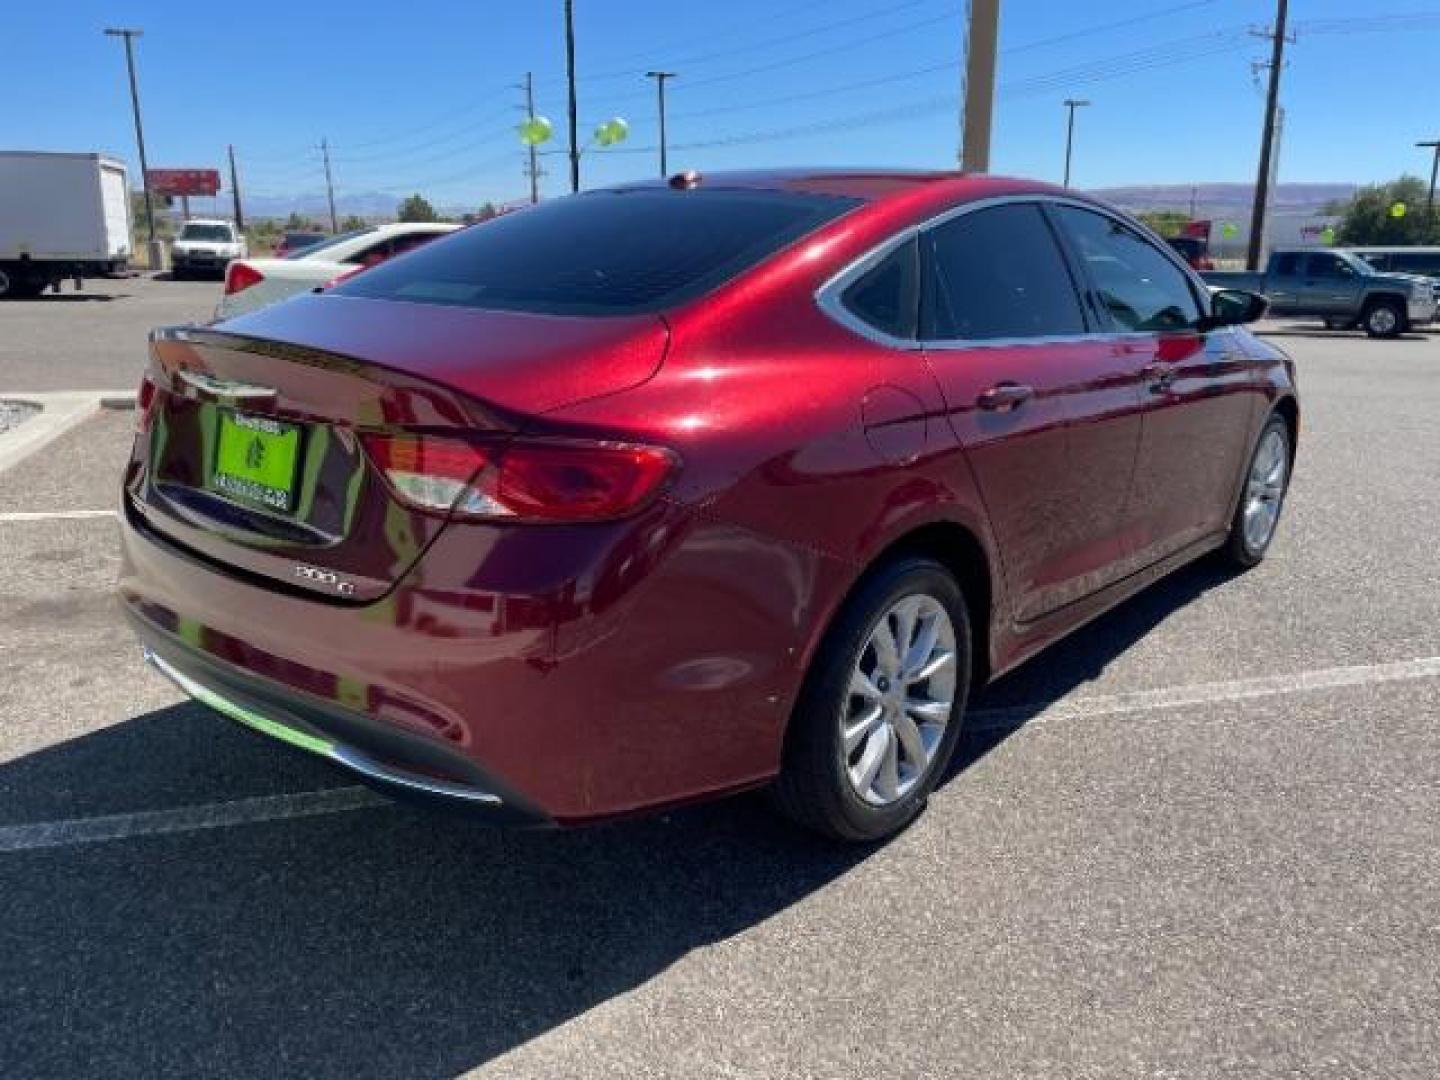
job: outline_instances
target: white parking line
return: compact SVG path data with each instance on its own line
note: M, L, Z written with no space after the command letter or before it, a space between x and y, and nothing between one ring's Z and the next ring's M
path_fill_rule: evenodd
M89 510L14 512L0 512L0 524L9 523L60 520L79 520L117 517L117 511L106 509Z
M364 787L348 786L331 789L263 797L177 808L0 827L0 854L146 836L193 832L207 829L336 813L392 804L390 800Z
M1387 663L1333 668L1291 674L1167 688L1025 706L977 710L968 717L967 730L990 731L1047 723L1172 709L1187 706L1228 703L1304 692L1440 678L1440 656ZM246 824L316 816L390 805L390 800L364 787L348 786L324 790L260 797L203 805L0 827L0 854L148 836L181 833Z
M1090 718L1208 704L1225 703L1297 693L1440 677L1440 656L1369 665L1361 665L1133 692L1109 696L1084 697L1051 703L976 710L968 715L967 730L988 731L1076 718Z

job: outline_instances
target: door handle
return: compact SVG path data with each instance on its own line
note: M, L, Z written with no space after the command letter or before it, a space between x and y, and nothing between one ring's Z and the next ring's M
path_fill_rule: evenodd
M982 392L977 399L977 406L985 411L1004 412L1013 411L1034 395L1034 387L1008 381L1004 381Z

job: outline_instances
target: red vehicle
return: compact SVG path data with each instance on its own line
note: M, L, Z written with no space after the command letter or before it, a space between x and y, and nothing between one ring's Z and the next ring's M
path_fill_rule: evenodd
M956 746L968 693L1173 569L1217 548L1239 567L1257 563L1272 540L1294 452L1299 412L1289 360L1239 327L1264 309L1251 293L1210 292L1156 236L1106 206L1038 183L951 174L791 172L682 177L555 200L436 241L329 290L208 327L155 332L124 489L122 599L153 662L189 693L241 722L346 766L386 789L451 799L516 822L576 824L772 784L780 807L808 826L844 839L883 837L916 815Z

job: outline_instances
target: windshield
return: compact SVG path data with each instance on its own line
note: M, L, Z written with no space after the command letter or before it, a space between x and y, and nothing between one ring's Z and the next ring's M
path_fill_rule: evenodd
M184 240L220 242L229 242L233 240L233 236L230 226L223 224L192 223L185 224L178 238Z
M858 200L771 190L638 188L594 192L558 199L462 231L389 264L371 270L336 290L339 294L412 302L573 315L618 314L657 310L708 291L856 205Z
M338 234L287 252L285 259L305 259L316 255L341 244L376 231L376 227L372 226Z

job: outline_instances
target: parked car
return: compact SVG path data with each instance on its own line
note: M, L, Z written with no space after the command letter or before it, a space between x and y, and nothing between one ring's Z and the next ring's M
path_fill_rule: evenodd
M32 298L70 278L79 286L84 277L122 272L128 268L131 251L131 220L126 169L121 161L96 153L63 153L0 151L0 298Z
M1358 247L1346 249L1366 262L1377 271L1388 273L1395 272L1420 275L1430 279L1438 300L1440 300L1440 246L1396 246L1392 247Z
M767 785L791 817L834 838L878 839L910 822L948 766L972 691L1172 570L1217 549L1236 568L1260 562L1273 542L1295 451L1299 412L1291 362L1237 325L1259 316L1264 300L1232 289L1212 293L1156 235L1102 203L1046 185L984 176L931 173L759 172L650 182L557 199L443 239L327 290L206 327L156 330L137 412L139 430L123 481L121 600L153 664L188 693L238 722L346 767L383 789L451 801L511 822L576 824Z
M193 219L186 221L171 245L171 275L177 279L194 275L223 276L230 262L248 257L248 243L237 227L230 221Z
M288 257L300 252L309 247L324 242L330 238L330 234L311 231L288 231L283 234L279 243L273 251L273 257L279 258Z
M1264 295L1275 315L1298 317L1321 317L1329 329L1348 329L1359 325L1372 337L1395 337L1414 325L1431 321L1436 315L1436 296L1429 280L1412 274L1382 273L1351 252L1332 249L1286 249L1273 252L1263 273L1207 272L1203 279L1214 286L1252 291Z
M1214 264L1208 249L1208 242L1202 238L1189 236L1167 238L1166 242L1181 256L1192 269L1199 271L1209 271L1214 269Z
M452 223L395 223L361 229L337 235L294 252L283 258L247 259L232 264L225 280L224 291L216 311L216 318L226 318L264 307L300 293L324 286L347 274L354 273L424 244L460 227Z

